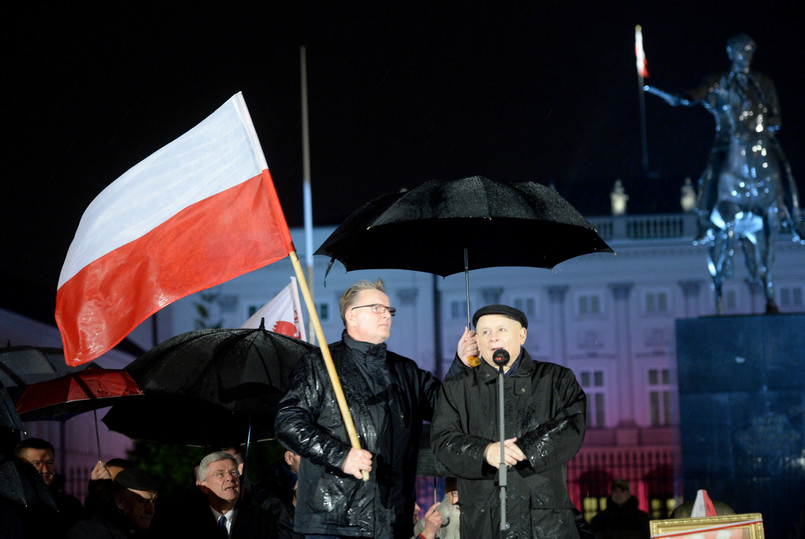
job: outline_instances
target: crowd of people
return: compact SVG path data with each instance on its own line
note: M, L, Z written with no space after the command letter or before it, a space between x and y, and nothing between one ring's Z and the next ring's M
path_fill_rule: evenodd
M359 442L350 437L321 349L308 353L296 366L275 418L275 434L285 450L279 463L283 472L251 482L238 447L222 447L205 455L188 474L196 485L192 494L166 505L158 503L162 486L156 478L122 458L101 462L93 469L84 503L64 493L54 470L55 448L44 440L29 438L17 444L15 466L46 485L37 502L14 514L6 501L0 507L5 525L0 537L131 538L163 537L226 538L320 538L353 537L435 539L508 536L550 538L648 537L647 516L640 510L625 481L614 483L606 510L588 524L570 499L565 479L567 463L580 448L585 432L585 395L571 370L558 365L533 360L524 348L529 322L524 312L504 304L487 305L478 310L458 342L453 363L443 381L387 348L394 311L382 281L358 281L345 291L339 304L344 330L340 340L328 346ZM422 517L415 493L417 455L423 422L431 422L430 444L436 457L449 472L442 501L429 505ZM503 477L507 486L503 500L499 495ZM502 417L497 403L502 391L504 400ZM472 357L481 357L480 365L470 367ZM617 530L628 519L627 533ZM502 418L506 439L498 429Z

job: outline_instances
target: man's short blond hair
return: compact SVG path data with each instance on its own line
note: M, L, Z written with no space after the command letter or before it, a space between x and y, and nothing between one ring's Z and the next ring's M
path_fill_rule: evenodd
M340 314L345 327L346 325L346 313L348 309L354 305L360 292L364 290L377 290L386 294L385 284L379 277L376 281L362 280L359 281L350 286L343 294L340 300Z

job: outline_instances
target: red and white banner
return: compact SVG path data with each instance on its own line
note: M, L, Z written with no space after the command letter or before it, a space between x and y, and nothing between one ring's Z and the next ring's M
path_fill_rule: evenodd
M691 517L703 517L716 516L717 514L713 504L706 490L702 489L699 489L691 512Z
M644 50L643 45L642 29L640 25L635 26L635 44L636 64L638 75L642 78L649 78L649 73L647 67L647 61Z
M239 92L201 123L126 172L100 193L84 212L64 264L58 283L55 317L62 337L66 362L72 366L91 361L112 348L146 318L172 302L278 260L295 250L279 200L243 97Z
M303 340L307 340L303 319L296 278L291 276L291 282L270 301L251 316L241 327L246 328L259 328L262 322L267 330L297 338Z

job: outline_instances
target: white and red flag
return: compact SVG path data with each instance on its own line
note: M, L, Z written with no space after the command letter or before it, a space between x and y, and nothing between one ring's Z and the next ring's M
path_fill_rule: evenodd
M636 25L635 30L635 43L636 65L638 75L642 78L649 78L649 73L647 67L647 61L643 47L642 28L640 25Z
M241 327L246 328L259 328L263 322L265 329L303 340L307 340L304 326L300 301L295 277L291 277L291 282L271 300L252 315Z
M91 361L112 348L146 318L172 302L288 256L294 246L268 167L242 95L238 93L194 128L136 165L103 190L84 212L62 269L57 290L55 317L62 337L66 362L72 366Z

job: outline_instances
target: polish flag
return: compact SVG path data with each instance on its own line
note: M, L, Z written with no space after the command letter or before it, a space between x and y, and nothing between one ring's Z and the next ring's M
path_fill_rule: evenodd
M635 30L635 42L636 64L638 75L643 78L649 78L649 73L647 69L647 61L643 47L642 28L640 25L636 25Z
M258 328L263 324L265 329L307 341L302 315L301 305L298 292L296 278L291 276L291 282L270 301L253 314L241 327L246 328Z
M57 291L55 316L62 338L66 363L73 366L88 362L108 351L149 316L176 300L277 261L295 250L285 217L243 97L239 92L197 126L139 163L103 190L84 212L62 268Z

